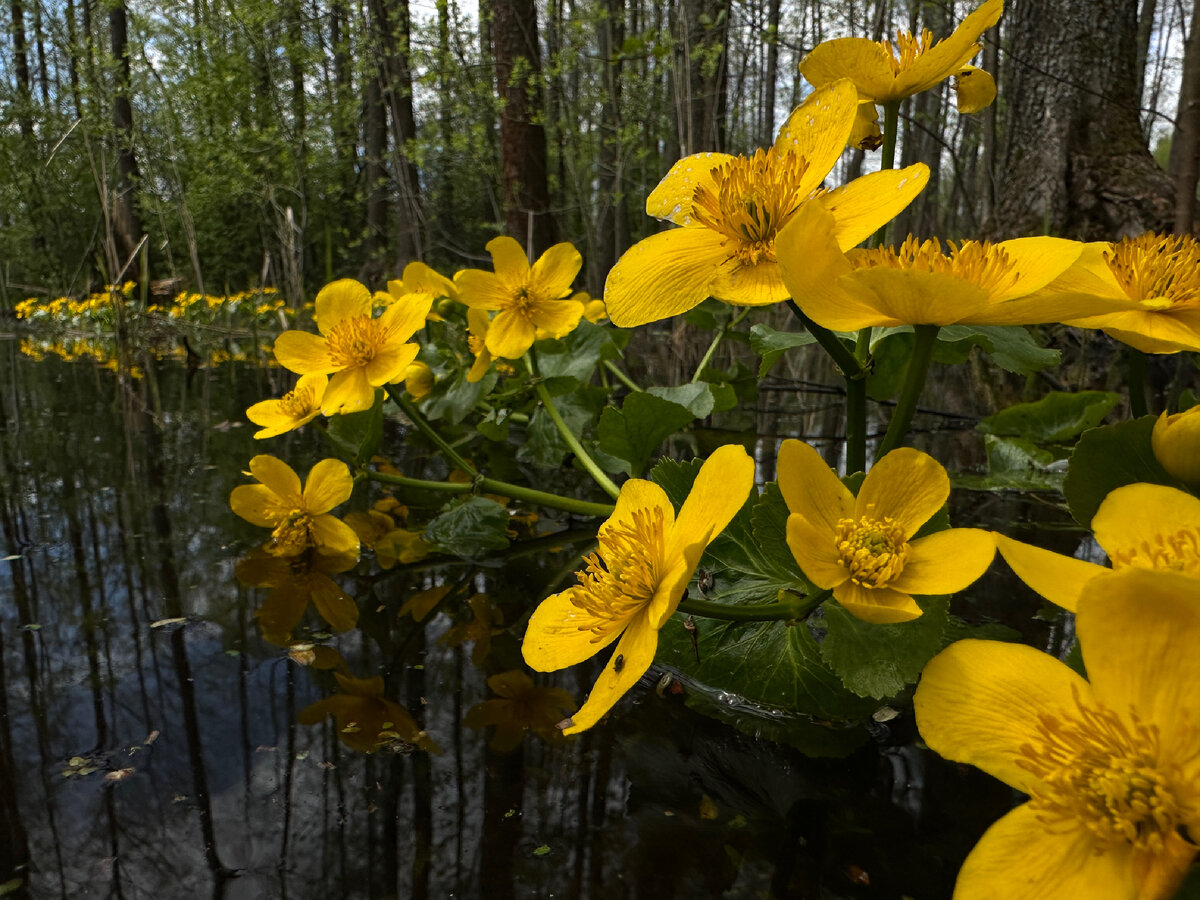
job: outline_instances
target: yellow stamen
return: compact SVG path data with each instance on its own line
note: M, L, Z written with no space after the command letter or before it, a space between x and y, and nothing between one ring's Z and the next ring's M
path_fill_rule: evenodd
M571 601L592 619L604 623L586 626L597 633L593 640L599 640L615 625L623 626L626 621L651 601L658 587L661 575L659 568L664 555L665 529L663 511L656 509L634 511L631 523L612 525L599 537L599 548L585 558L586 569L576 574L580 585L572 592Z
M1111 250L1105 253L1105 258L1114 276L1129 297L1146 308L1159 310L1180 307L1200 307L1200 243L1187 234L1181 236L1145 234L1134 238L1127 238L1114 244Z
M484 351L485 347L485 342L484 338L472 334L468 334L467 339L468 347L471 353L478 357Z
M1192 527L1182 529L1172 534L1155 534L1152 539L1145 539L1132 548L1119 550L1109 553L1113 568L1118 569L1128 566L1159 569L1169 569L1200 577L1200 529Z
M327 337L328 352L333 363L344 369L364 367L373 360L376 354L385 342L385 336L379 320L366 316L355 316L343 320L335 326Z
M696 187L693 200L693 215L696 221L728 238L733 256L743 265L754 265L762 261L775 261L774 247L776 235L809 196L808 192L801 193L800 186L809 164L805 158L789 151L780 155L772 148L765 151L761 148L751 157L735 157L714 170L715 193L706 186Z
M952 275L975 284L989 293L994 294L1012 285L1019 277L1004 249L985 241L981 242L967 240L960 243L947 241L947 252L943 252L940 241L934 238L921 242L909 235L898 251L891 247L851 251L850 257L856 268L888 267L905 270L925 271Z
M841 519L837 524L835 534L836 547L840 556L839 564L846 568L855 583L868 588L886 586L900 574L908 557L909 547L902 528L889 516L879 520L869 517Z
M307 386L304 390L298 388L285 394L279 401L281 410L286 416L296 419L305 417L317 407L315 400L315 393L311 386Z
M306 511L297 509L290 512L274 529L266 547L267 551L272 554L288 556L300 553L310 545L310 531L313 521L312 516Z
M894 76L898 76L901 72L910 66L934 45L932 32L928 29L923 29L919 37L905 30L897 30L895 43L885 38L877 43L886 51Z

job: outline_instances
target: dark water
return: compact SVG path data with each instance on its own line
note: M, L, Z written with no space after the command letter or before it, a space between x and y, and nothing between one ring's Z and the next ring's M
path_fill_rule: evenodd
M383 676L386 696L408 709L442 751L432 756L400 742L368 756L344 744L334 723L299 725L299 712L336 689L331 672L300 664L261 636L255 617L265 592L237 583L234 564L264 535L231 514L227 499L251 456L265 449L302 471L322 454L310 434L253 442L243 411L278 390L278 373L235 362L189 372L179 362L145 362L142 378L124 379L92 362L31 361L9 339L0 342L0 896L65 897L626 898L949 897L957 867L980 833L1016 800L1007 788L968 768L945 763L919 745L908 708L877 728L873 742L846 760L815 760L696 715L675 691L656 691L654 670L606 722L579 738L548 743L532 734L512 753L488 749L488 733L463 726L464 712L488 697L487 676L518 667L521 625L534 603L568 578L587 534L542 540L478 564L430 561L381 573L370 560L338 579L360 606L360 628L327 639L357 678ZM412 593L443 583L463 583L485 591L504 617L478 667L470 646L440 642L461 614L438 612L419 624L397 612ZM954 601L961 616L1008 620L1039 646L1057 648L1064 638L1057 622L1031 619L1038 606L1006 573L996 571L981 590ZM1036 503L965 493L956 520L1007 521L1040 514ZM597 670L586 665L537 680L584 698ZM1070 552L1080 536L1064 531L1045 543ZM305 625L323 642L322 623L313 616ZM774 442L765 438L760 456L774 459Z

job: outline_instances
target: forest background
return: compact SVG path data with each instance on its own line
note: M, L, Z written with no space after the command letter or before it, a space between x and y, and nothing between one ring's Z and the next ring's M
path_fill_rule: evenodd
M600 296L606 273L624 249L660 226L644 214L644 198L682 155L710 150L744 153L772 143L776 129L807 91L796 64L818 42L844 34L885 38L895 25L944 37L976 4L938 0L491 0L462 4L447 0L202 0L131 3L124 0L9 0L0 70L0 314L28 296L83 295L107 282L138 278L168 297L183 288L217 294L273 284L297 304L334 277L353 276L375 287L417 258L445 272L487 261L483 245L497 233L511 233L537 254L557 240L573 240L584 256L583 287ZM980 65L996 75L1000 101L976 116L957 116L950 82L907 100L901 114L898 162L926 161L934 167L929 187L899 219L898 234L1005 238L1034 232L1105 241L1148 230L1194 231L1200 123L1200 5L1186 0L1009 0L999 27L986 34ZM878 166L876 153L853 150L840 162L840 183Z

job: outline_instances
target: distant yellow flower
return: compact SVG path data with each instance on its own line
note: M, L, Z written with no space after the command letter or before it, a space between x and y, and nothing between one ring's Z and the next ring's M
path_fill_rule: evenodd
M955 900L1075 898L1126 900L1164 900L1174 895L1197 852L1196 835L1200 834L1200 656L1200 609L1194 580L1172 573L1131 570L1089 585L1079 600L1076 625L1089 682L1052 656L1020 644L973 640L957 641L925 667L914 699L917 724L927 746L950 760L975 765L1030 797L991 826L971 852L958 875Z
M829 192L821 186L841 154L858 112L855 87L844 79L815 90L790 116L770 149L747 157L705 152L678 161L647 199L647 213L683 226L652 235L628 249L609 273L603 297L613 324L627 328L686 312L710 296L738 305L765 305L786 300L789 295L778 268L776 236L799 211L817 206L832 216L838 246L848 249L863 240L907 206L928 181L928 168L921 163L904 169L871 173Z
M1155 423L1152 433L1152 450L1157 460L1170 475L1191 486L1200 486L1200 404L1180 413L1168 414L1165 410Z
M817 206L799 212L779 236L778 251L784 284L805 314L824 327L836 331L851 331L874 326L975 324L1004 325L1056 322L1088 312L1112 309L1115 304L1095 297L1054 295L1041 290L1079 258L1082 244L1053 237L1022 238L996 243L970 241L950 242L945 250L936 238L920 242L910 236L899 248L858 249L843 252L833 232L833 219Z
M842 483L814 448L798 440L787 440L781 445L778 462L778 486L791 513L787 522L787 543L805 575L819 588L832 589L835 599L856 617L875 624L908 621L922 615L911 595L949 594L965 588L984 573L994 557L995 547L990 533L978 529L952 528L914 539L916 532L946 503L951 488L944 468L929 455L910 448L895 449L877 462L866 475L856 498Z
M316 322L320 335L293 330L286 331L275 340L275 355L282 366L300 374L324 374L332 376L323 398L322 411L326 416L369 409L374 402L375 388L403 380L408 366L415 360L419 347L408 341L424 323L431 301L427 295L416 294L392 304L378 317L371 317L372 295L364 285L350 279L342 279L324 287L316 298Z
M753 486L754 462L740 446L727 445L714 452L701 468L677 518L664 489L650 481L630 478L622 485L613 515L598 529L598 549L586 558L586 569L576 574L579 584L544 600L532 614L522 646L525 662L537 671L552 671L581 663L621 637L612 657L586 701L563 732L570 735L591 727L632 687L651 665L657 648L658 633L676 609L707 545L721 532L744 503Z
M985 30L996 24L1003 10L1003 0L987 0L964 19L949 38L935 42L932 33L926 28L918 37L907 31L897 30L896 40L873 41L865 38L851 37L829 40L818 45L800 62L800 72L813 86L820 87L842 78L852 79L862 99L881 104L897 102L909 96L930 89L949 77L956 76L963 80L976 79L976 83L967 88L966 105L960 92L960 112L973 112L990 104L995 98L994 80L977 78L982 72L966 65L981 48L979 38Z
M1093 316L1076 318L1065 323L1073 326L1100 329L1121 342L1147 353L1175 353L1184 350L1200 350L1200 242L1190 235L1158 235L1148 233L1111 244L1095 243L1086 245L1078 263L1050 288L1104 299L1113 303L1114 309Z
M475 359L466 377L467 382L472 383L478 382L485 376L492 366L492 354L487 348L486 339L490 324L490 317L487 311L479 309L467 309L468 333L467 340L470 351L475 355Z
M360 679L334 672L334 676L342 691L303 709L297 716L298 723L306 725L318 724L329 716L333 716L339 741L360 752L369 753L403 742L430 753L439 754L441 750L425 731L420 729L409 712L385 696L384 680L381 676Z
M1094 579L1109 577L1115 572L1128 567L1172 570L1198 579L1195 588L1200 596L1200 498L1169 486L1145 483L1136 483L1120 487L1107 494L1090 523L1096 540L1109 556L1112 569L1076 558L1063 555L996 534L997 548L1017 576L1042 597L1068 610L1075 611L1081 591Z
M295 556L285 557L271 554L257 547L237 563L235 574L240 583L257 587L271 587L271 592L255 614L265 639L277 645L286 645L310 603L334 631L341 632L354 627L358 620L358 608L353 599L328 576L349 570L359 561L356 553L329 556L309 551Z
M491 320L483 340L490 355L519 360L532 345L539 329L556 338L564 336L576 328L583 311L583 304L569 298L572 284L582 264L582 257L572 244L564 242L554 245L531 266L520 244L511 237L501 236L490 240L486 247L493 259L494 272L472 269L458 271L454 280L463 303L473 310L496 310L498 314Z
M571 299L581 302L584 308L583 318L594 324L600 323L608 318L607 308L602 298L593 298L586 292L581 291L573 295Z
M410 364L406 369L405 382L408 393L416 400L424 399L430 393L435 385L436 379L432 370L425 362L417 361Z
M432 306L426 317L431 321L442 321L442 316L433 310L438 301L448 299L456 302L460 300L458 292L452 280L442 275L421 261L412 261L406 265L400 280L392 280L387 283L388 292L377 292L375 297L385 305L404 299L411 300L416 297L429 299Z
M488 687L499 697L483 701L472 707L463 718L463 724L471 728L496 727L488 746L502 752L514 750L520 745L526 732L533 731L545 740L552 740L560 736L555 726L575 704L572 695L564 689L539 686L522 670L511 670L488 677Z
M249 465L249 473L261 483L234 487L230 497L232 512L256 525L273 529L271 538L264 548L270 553L279 556L296 556L311 547L326 555L358 554L360 542L351 527L328 513L335 507L349 499L353 486L353 480L345 463L335 459L326 459L316 464L310 471L303 489L298 476L292 468L274 456L264 454L253 457Z
M253 435L257 439L272 437L303 426L320 414L322 401L328 382L328 376L321 374L302 375L293 390L278 399L269 399L255 404L246 410L246 417L256 424L264 427Z

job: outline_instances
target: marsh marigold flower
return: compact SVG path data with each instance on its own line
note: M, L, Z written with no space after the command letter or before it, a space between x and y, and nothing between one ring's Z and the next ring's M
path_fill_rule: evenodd
M1117 488L1108 494L1100 505L1091 522L1095 540L1108 555L1112 568L1063 555L996 534L997 547L1005 560L1023 582L1044 598L1068 610L1074 611L1083 588L1094 579L1107 577L1125 568L1144 568L1176 571L1196 579L1195 590L1200 597L1200 499L1181 490L1160 484L1134 483Z
M787 543L804 574L819 588L832 589L834 598L856 617L875 624L908 621L922 614L912 595L950 594L966 587L984 574L995 554L992 535L979 529L953 528L914 538L915 533L948 501L950 481L943 467L929 455L910 448L895 449L873 465L855 497L810 445L791 439L781 445L778 462L778 485L790 512L787 523Z
M647 199L646 213L682 226L655 234L635 244L620 258L608 277L603 297L612 323L625 328L684 313L710 296L735 305L766 305L788 299L777 261L776 236L800 210L817 205L832 217L836 241L842 248L854 247L906 207L928 181L928 168L922 164L866 175L829 192L821 187L843 150L856 115L857 101L853 85L844 79L814 91L788 118L771 148L748 157L714 153L695 154L677 162Z
M264 400L246 409L246 418L263 428L254 434L254 438L261 439L276 436L303 426L320 414L324 395L328 382L328 377L322 374L302 375L293 389L280 398Z
M554 338L562 337L576 328L584 310L583 304L570 298L572 284L582 264L582 258L574 246L566 242L554 245L531 266L521 245L511 237L501 236L490 240L486 247L493 259L494 272L472 269L460 270L453 279L462 300L471 310L498 312L488 325L483 339L490 356L519 360L532 345L539 330Z
M353 599L329 577L353 568L359 562L357 553L324 555L311 551L288 557L273 555L260 548L256 548L238 562L234 572L239 582L252 586L271 588L271 592L255 614L265 639L279 645L286 645L310 603L335 632L345 631L357 625L359 610Z
M1177 574L1134 569L1088 585L1079 601L1076 626L1088 681L1053 657L1028 646L983 640L960 640L935 657L925 668L914 699L917 724L927 746L950 760L975 765L1030 797L990 827L958 872L955 900L1077 898L1092 900L1164 900L1174 895L1196 853L1200 821L1200 610L1194 580Z
M359 554L359 538L349 526L330 514L330 510L349 499L354 484L347 465L336 459L326 459L313 466L302 489L299 477L291 467L274 456L263 454L254 457L249 464L250 473L260 484L236 486L229 497L233 513L253 524L272 529L272 536L263 549L276 556L296 556L312 548L325 555Z
M1155 423L1151 440L1153 453L1158 461L1171 476L1191 486L1200 486L1200 404L1187 410L1173 414L1164 411Z
M463 724L471 728L496 727L488 745L499 752L508 752L520 746L526 732L532 731L547 741L560 737L555 726L575 703L571 694L563 689L539 686L522 670L511 670L488 677L488 686L497 697L483 701L469 709L463 719Z
M438 746L424 730L420 729L408 711L385 695L384 679L380 676L369 678L356 678L335 672L334 676L341 691L307 707L298 714L297 721L305 725L318 724L331 715L334 719L339 740L354 749L367 754L401 741L433 754L441 754Z
M622 485L613 515L598 529L598 549L586 558L586 568L577 574L578 584L543 601L530 618L523 644L524 661L537 671L551 671L575 665L591 657L620 637L620 641L583 707L572 718L564 734L577 733L593 726L642 676L654 660L659 631L675 611L707 545L723 530L745 501L753 486L754 462L740 446L728 445L717 450L702 466L677 518L665 491L654 482L631 478Z
M375 388L403 381L408 367L415 360L419 347L409 340L424 323L432 301L427 294L413 294L393 303L378 317L372 317L372 295L364 285L351 279L342 279L324 287L316 296L315 313L319 335L295 330L286 331L275 340L274 353L282 366L299 374L325 374L331 376L322 401L322 412L326 415L355 412L370 408L374 402Z

